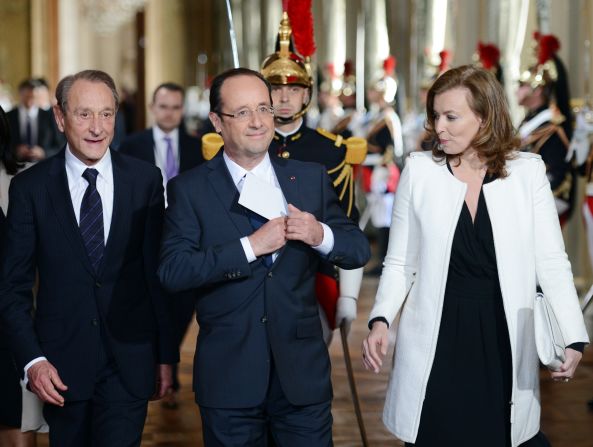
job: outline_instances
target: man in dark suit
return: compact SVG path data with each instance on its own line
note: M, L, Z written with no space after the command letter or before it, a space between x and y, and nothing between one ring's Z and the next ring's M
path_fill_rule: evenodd
M210 120L225 142L223 149L210 161L176 178L168 184L169 204L166 215L159 274L162 284L172 291L198 289L196 312L200 327L194 370L194 388L202 416L204 441L207 447L235 445L266 446L268 428L279 446L328 446L332 444L331 389L329 356L323 340L314 289L315 273L321 259L327 259L343 268L359 268L369 259L369 247L365 236L341 209L330 180L321 165L269 157L268 149L274 134L274 120L270 85L259 73L246 69L232 69L214 78L210 94ZM277 188L284 201L282 216L269 220L238 204L239 192L252 179L252 175L272 188Z
M10 126L11 137L11 149L19 161L35 162L51 156L57 153L63 144L63 140L56 127L52 113L37 106L35 100L35 83L30 80L24 80L19 86L19 106L7 113Z
M118 100L116 88L110 76L102 71L88 70L62 79L56 90L57 104L54 109L59 128L66 135L67 145L59 154L34 166L15 177L11 186L4 254L0 271L0 311L17 363L30 387L45 404L44 415L50 427L50 445L55 446L139 446L149 398L163 396L171 383L171 365L178 360L167 304L156 274L164 208L162 182L159 170L144 162L110 151ZM32 288L37 270L39 282L35 317L31 318Z
M184 88L177 84L168 82L160 85L155 89L150 107L155 123L153 127L134 134L123 140L119 148L120 152L142 159L156 165L161 169L165 186L168 181L179 173L186 171L200 164L204 161L202 156L200 140L187 134L182 123L184 107ZM171 298L177 342L181 344L192 317L195 304L195 297L193 292L186 292L175 296ZM167 408L177 408L177 396L180 386L178 374L178 364L173 366L173 392L164 397L162 404Z
M183 116L184 90L180 85L173 83L163 83L155 89L150 107L155 123L152 127L131 135L123 140L119 148L120 152L142 159L158 166L161 170L165 183L178 174L196 166L204 161L201 152L201 145L200 140L187 134L182 123Z

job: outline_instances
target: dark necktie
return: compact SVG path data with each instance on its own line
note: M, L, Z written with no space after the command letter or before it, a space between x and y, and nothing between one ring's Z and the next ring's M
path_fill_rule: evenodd
M96 169L87 168L82 175L89 184L84 194L81 205L80 216L80 229L83 241L93 268L97 272L103 257L104 249L104 232L103 213L101 199L96 187L98 172Z
M25 129L25 143L28 147L32 147L33 145L32 125L31 120L31 118L28 114L26 118Z

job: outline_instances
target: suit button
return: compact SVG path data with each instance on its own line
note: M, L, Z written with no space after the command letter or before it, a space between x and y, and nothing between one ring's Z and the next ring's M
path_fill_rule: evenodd
M98 323L98 319L94 318L91 320L91 324L94 326L98 326L99 322Z
M95 284L96 289L97 288L101 288L102 284L101 283L97 281Z
M260 320L262 324L263 323L266 323L267 321L267 316L265 315L263 316L262 316Z
M267 276L269 277L267 278L272 278L273 276L273 272L268 272Z

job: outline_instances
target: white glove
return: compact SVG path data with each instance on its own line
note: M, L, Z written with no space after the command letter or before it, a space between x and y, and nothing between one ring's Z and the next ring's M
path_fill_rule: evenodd
M345 296L340 296L337 303L336 318L336 328L339 328L343 324L348 335L351 327L352 322L356 319L357 311L357 300L353 298Z

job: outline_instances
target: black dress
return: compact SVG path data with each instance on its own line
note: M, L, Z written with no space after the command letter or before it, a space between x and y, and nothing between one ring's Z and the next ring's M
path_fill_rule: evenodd
M427 386L415 447L458 446L500 447L510 446L510 405L512 386L512 365L510 344L498 275L492 228L484 196L481 190L474 223L467 206L464 202L455 232L452 247L442 315L434 361ZM544 438L544 444L535 441L543 436L540 434L523 445L528 446L548 445ZM495 179L490 176L486 176L484 184Z

